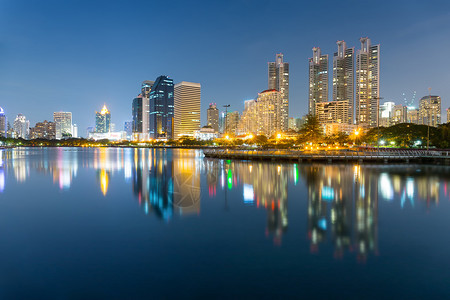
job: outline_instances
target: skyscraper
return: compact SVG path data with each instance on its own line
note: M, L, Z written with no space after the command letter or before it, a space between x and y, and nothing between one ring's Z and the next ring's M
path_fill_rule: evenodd
M361 45L361 49L357 51L356 58L356 87L355 91L356 95L355 104L356 124L362 127L367 128L377 127L379 119L380 84L380 68L379 64L380 58L380 45L376 45L372 46L369 38L365 37L360 39Z
M268 89L270 90L275 89L281 93L283 103L282 107L282 111L281 122L282 130L285 131L288 129L289 107L289 63L283 62L283 53L278 53L280 54L276 54L276 58L275 62L268 62Z
M309 114L315 115L315 111L316 103L328 101L328 55L321 55L321 50L317 47L313 47L313 57L309 59Z
M200 129L200 115L201 93L201 87L200 83L195 83L183 81L175 85L174 92L174 103L175 107L174 114L174 138L176 139L185 136L193 136L195 131Z
M123 131L124 130L126 134L126 138L129 140L131 140L133 131L132 128L133 130L133 122L131 121L125 121L124 123L124 127Z
M3 108L0 107L0 137L7 137L7 118L4 112Z
M15 138L20 138L27 139L29 134L29 122L23 114L18 114L13 124Z
M215 132L219 132L219 111L215 103L210 103L209 107L207 110L207 125L212 127L213 128Z
M153 81L146 80L142 82L141 89L141 95L144 97L149 98L150 93L153 86L155 82Z
M169 139L173 138L174 103L174 89L173 80L165 76L159 76L154 83L149 94L149 133L151 138L165 138Z
M149 98L141 96L143 94L139 94L136 98L133 99L132 106L132 132L133 134L132 139L141 141L149 139Z
M283 101L281 93L274 89L270 90L266 90L258 94L258 98L255 100L249 100L245 102L245 108L239 126L239 130L241 134L246 133L252 133L269 137L277 133L279 133L283 130L282 125L282 113Z
M342 120L342 123L353 124L354 90L353 88L354 84L354 48L347 48L345 41L337 41L338 51L334 53L333 60L333 100L340 101L347 101L348 105L347 109L348 109L346 120Z
M441 123L441 98L438 96L434 96L425 96L420 99L419 106L419 124L427 125L435 127Z
M55 125L56 135L56 139L60 139L64 137L69 137L73 136L72 129L72 113L70 112L54 112L53 116Z
M100 112L96 112L96 122L95 131L98 133L109 133L110 131L111 117L111 115L108 109L107 108L105 104Z

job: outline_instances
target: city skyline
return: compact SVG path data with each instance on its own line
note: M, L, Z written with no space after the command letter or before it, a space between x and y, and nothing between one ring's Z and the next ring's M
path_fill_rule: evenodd
M0 16L2 52L0 79L0 104L11 122L19 112L30 118L31 125L46 119L50 121L53 111L70 111L81 132L94 124L90 113L106 102L114 115L112 122L118 127L132 118L128 102L142 81L153 79L162 74L167 74L177 82L184 80L202 83L201 126L206 124L206 110L209 103L231 104L230 111L242 111L244 100L252 99L267 86L267 64L278 53L283 53L290 66L289 115L299 117L307 112L308 92L308 68L306 60L313 46L321 47L322 53L331 55L335 52L337 40L345 40L348 47L360 48L357 41L360 37L369 36L375 44L382 44L381 65L381 96L386 101L402 102L402 93L410 94L417 90L418 99L428 94L428 88L432 87L432 94L442 96L442 120L446 119L444 114L450 103L450 89L446 84L449 76L428 63L431 57L437 57L448 42L442 39L448 31L450 5L444 2L437 6L432 3L408 2L408 6L399 4L391 5L389 12L377 7L373 12L383 18L383 24L353 25L362 19L357 12L365 9L365 5L353 2L345 3L342 8L327 8L324 21L309 33L302 26L312 19L302 15L319 4L304 4L305 13L298 13L299 3L283 3L287 25L282 40L270 40L267 35L276 31L261 24L260 28L253 26L241 37L235 37L243 21L238 22L228 29L224 27L225 19L210 20L201 14L209 9L223 9L227 12L238 6L237 1L226 5L205 3L195 6L197 19L182 17L173 25L168 25L171 32L183 24L192 25L191 30L198 34L197 43L186 43L185 37L170 35L173 40L173 47L164 46L159 49L139 47L143 50L128 47L137 41L142 30L138 28L139 22L123 27L118 35L114 33L118 25L109 27L115 18L130 19L140 5L129 6L113 5L101 15L102 6L99 2L87 9L88 23L75 30L80 21L79 16L86 8L83 2L45 7L20 1L6 1L1 4ZM243 5L238 15L247 22L272 13L270 2L254 5L250 2ZM331 27L340 12L351 6L353 10L340 29ZM212 36L215 42L220 37L220 43L203 42L202 38L212 32L201 27L210 21L218 36ZM180 16L183 10L194 10L184 5L172 5L158 4ZM161 16L152 21L151 27L164 23ZM53 15L63 15L71 7L72 13L64 18L52 18ZM450 59L443 56L439 63L446 64ZM421 17L424 13L434 16L428 20ZM330 100L331 80L331 73L328 80ZM107 38L113 38L107 45L103 45ZM94 30L84 37L88 28ZM83 45L91 43L90 47L84 49ZM26 31L31 27L36 34ZM414 47L419 45L430 45L430 47ZM123 45L112 51L117 44ZM67 83L76 89L67 88ZM416 64L409 64L412 58ZM189 45L183 49L179 45ZM141 65L147 61L149 66Z

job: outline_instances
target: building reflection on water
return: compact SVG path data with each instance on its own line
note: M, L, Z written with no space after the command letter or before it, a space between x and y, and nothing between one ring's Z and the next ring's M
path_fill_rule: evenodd
M164 220L170 220L174 215L200 214L201 180L206 180L207 191L210 198L224 198L224 209L229 210L236 201L241 201L245 206L265 210L267 217L265 229L261 228L276 245L281 245L283 237L287 232L289 222L288 205L288 187L300 183L305 184L305 194L291 195L291 201L303 201L302 197L307 198L307 208L305 212L307 227L306 233L312 253L318 253L327 245L332 245L335 258L341 258L347 253L352 253L361 261L378 252L378 206L380 201L405 209L421 209L427 211L439 205L442 195L450 200L449 182L450 177L441 166L405 166L400 167L385 165L337 165L279 164L274 163L204 159L201 151L186 150L100 148L90 149L58 148L45 149L27 148L17 148L9 150L0 150L0 193L7 189L9 179L23 185L30 176L49 175L60 190L69 190L81 168L95 170L98 192L105 196L111 195L113 178L122 176L126 182L130 182L132 193L145 214L154 215ZM236 200L236 189L240 195Z
M272 236L275 244L281 244L283 234L287 231L288 225L288 209L287 205L288 193L288 181L290 167L267 163L239 162L227 160L223 161L219 160L205 160L206 173L209 195L211 198L217 194L217 189L221 189L225 196L225 208L227 208L227 191L232 189L237 186L242 187L242 198L245 205L253 205L259 208L264 208L267 212L267 221L266 234Z
M181 150L176 153L162 149L134 149L134 158L132 167L133 189L134 194L138 199L139 205L143 206L145 213L153 212L159 217L165 220L169 220L173 214L183 215L190 214L200 214L200 162L192 157L192 151L185 150Z

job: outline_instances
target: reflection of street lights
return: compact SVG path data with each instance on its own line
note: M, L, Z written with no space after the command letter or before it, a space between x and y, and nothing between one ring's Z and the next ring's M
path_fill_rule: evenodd
M428 88L429 92L429 97L427 113L427 123L428 127L427 132L427 152L429 149L430 131L430 116L431 98L431 88L432 87Z

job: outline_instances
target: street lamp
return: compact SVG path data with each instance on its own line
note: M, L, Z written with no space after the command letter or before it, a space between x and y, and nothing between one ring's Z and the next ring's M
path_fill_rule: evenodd
M228 118L227 113L228 106L229 108L230 106L228 103L227 105L223 105L223 108L224 106L226 111L225 114L225 124L224 133L227 133L227 116Z

